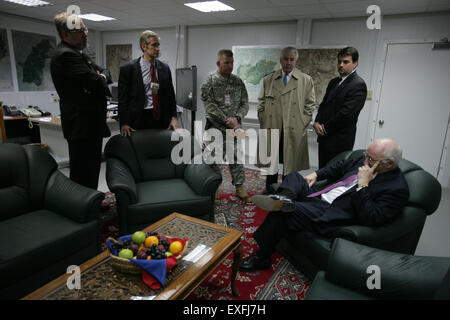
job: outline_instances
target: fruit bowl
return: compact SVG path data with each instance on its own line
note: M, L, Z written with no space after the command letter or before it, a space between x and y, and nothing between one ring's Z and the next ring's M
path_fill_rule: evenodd
M139 231L131 235L126 235L121 237L117 240L111 237L106 240L106 244L109 249L113 268L118 271L129 274L141 274L143 270L153 274L152 270L161 266L166 266L166 259L173 266L182 256L188 243L188 239L181 239L160 235L155 232L145 233Z

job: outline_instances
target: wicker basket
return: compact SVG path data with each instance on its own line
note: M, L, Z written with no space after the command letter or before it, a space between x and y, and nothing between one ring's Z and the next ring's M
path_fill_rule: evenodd
M123 273L132 274L141 274L142 270L141 268L129 260L127 259L116 256L111 253L110 254L113 268ZM178 261L182 256L188 244L188 241L186 241L181 252L176 256L176 260ZM107 239L113 243L115 243L118 241L111 237ZM167 237L168 239L172 239L171 237Z

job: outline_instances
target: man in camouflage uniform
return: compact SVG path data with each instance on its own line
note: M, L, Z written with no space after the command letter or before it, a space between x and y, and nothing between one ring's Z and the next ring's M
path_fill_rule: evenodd
M206 112L206 123L205 130L213 128L220 130L223 138L223 155L226 155L226 130L231 129L237 132L241 127L242 120L246 115L249 110L247 89L240 78L232 74L233 68L233 54L231 50L222 49L218 52L217 63L218 70L207 77L203 83L201 89L201 98L204 103ZM245 176L243 164L238 164L237 157L237 138L233 138L234 148L234 163L229 165L232 178L232 183L236 189L236 195L245 202L249 202L250 198L243 187ZM221 175L221 167L218 163L210 165L214 171ZM207 150L213 141L204 142L204 148ZM219 195L217 191L216 196L216 205L219 201ZM228 130L229 135L231 130Z

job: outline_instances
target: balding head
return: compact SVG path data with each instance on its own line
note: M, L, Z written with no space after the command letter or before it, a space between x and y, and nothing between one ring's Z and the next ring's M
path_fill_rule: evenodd
M368 147L366 151L366 155L365 164L367 164L371 167L379 160L379 164L377 168L377 173L382 173L387 172L393 170L398 167L398 164L402 158L402 150L396 142L391 139L383 138L384 139L379 139L374 142Z

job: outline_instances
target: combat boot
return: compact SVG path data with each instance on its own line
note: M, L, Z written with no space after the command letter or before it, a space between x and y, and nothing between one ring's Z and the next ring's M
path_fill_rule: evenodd
M251 200L249 196L243 187L242 183L241 185L236 185L236 194L242 201L247 202L251 202Z

